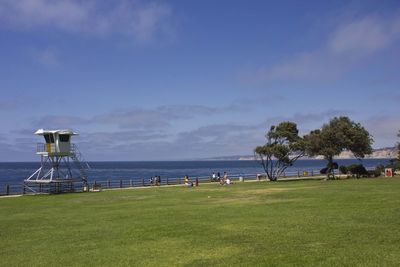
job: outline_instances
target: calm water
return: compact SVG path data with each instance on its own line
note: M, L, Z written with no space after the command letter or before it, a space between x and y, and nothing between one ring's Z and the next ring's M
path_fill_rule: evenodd
M133 179L133 180L145 178L147 180L152 176L159 175L163 178L173 178L182 177L187 174L191 177L201 177L210 176L213 171L222 173L225 171L232 175L237 174L253 174L263 172L260 164L254 161L159 161L155 162L93 162L89 163L91 167L89 174L89 181L104 181L108 180ZM7 184L20 184L23 180L27 178L40 166L40 162L11 162L9 163L0 163L0 191ZM327 164L324 160L299 160L287 171L308 170L319 170ZM366 159L361 162L367 167L374 167L379 164L387 164L389 159ZM350 160L337 160L339 165L347 165L360 162L352 159Z

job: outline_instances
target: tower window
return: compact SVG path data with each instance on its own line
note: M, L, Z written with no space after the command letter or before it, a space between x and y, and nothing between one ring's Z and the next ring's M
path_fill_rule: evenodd
M59 137L60 142L69 142L70 136L71 135L64 134L60 134Z
M44 136L46 143L54 143L54 138L53 134L45 134Z

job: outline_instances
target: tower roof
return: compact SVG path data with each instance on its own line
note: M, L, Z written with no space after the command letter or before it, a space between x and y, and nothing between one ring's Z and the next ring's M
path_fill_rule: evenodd
M73 130L67 129L62 129L52 130L40 129L35 132L36 135L52 134L56 133L60 134L73 135L78 135L78 133L71 131Z

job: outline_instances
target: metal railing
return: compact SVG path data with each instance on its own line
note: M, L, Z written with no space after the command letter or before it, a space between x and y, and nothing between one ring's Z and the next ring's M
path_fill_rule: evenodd
M36 150L37 153L59 153L56 148L56 144L54 143L37 143ZM71 144L71 146L70 151L66 152L63 152L64 154L73 153L72 146L74 144Z
M36 152L38 153L51 152L55 152L55 146L54 142L53 144L37 143L37 147ZM50 146L50 150L49 152L48 146Z
M86 185L82 182L47 183L39 184L31 183L27 184L25 183L7 184L0 188L0 196L9 195L17 195L43 193L81 192L84 191L85 186L91 190L127 188L157 186L172 185L184 185L184 177L161 177L159 184L151 183L150 178L115 179L95 180L89 181ZM300 169L296 170L286 171L279 177L278 181L293 180L324 179L327 175L320 174L320 170L314 169ZM246 173L230 174L229 178L236 182L241 181L257 181L267 180L267 175L261 172L259 173ZM189 178L192 183L210 183L214 182L218 183L218 180L213 180L212 176L194 176ZM373 170L373 167L367 167L366 170ZM336 170L335 175L341 174Z
M0 195L14 195L40 193L51 193L74 192L82 192L85 185L81 182L66 182L62 183L45 183L39 184L31 183L7 184L0 188ZM156 184L148 178L116 179L94 180L88 182L87 186L91 189L111 189L122 188L143 187L154 186L175 185L184 184L184 177L161 177L160 182ZM326 176L320 174L318 170L305 170L288 171L283 173L279 180L300 179L322 179ZM266 173L248 173L230 174L228 177L234 181L243 181L266 180ZM194 176L189 178L191 182L206 183L218 182L218 180L213 180L212 176Z

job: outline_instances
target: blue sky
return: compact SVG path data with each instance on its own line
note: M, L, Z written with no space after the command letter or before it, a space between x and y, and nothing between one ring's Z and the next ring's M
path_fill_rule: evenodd
M35 145L42 140L32 134L37 128L71 128L81 133L74 141L78 144L88 160L161 160L192 159L217 156L251 154L255 146L263 143L265 131L270 125L285 120L296 121L302 133L318 128L335 116L346 115L365 126L374 137L374 147L393 146L397 141L396 134L400 128L400 2L394 1L160 1L118 0L114 1L44 0L0 0L0 161L24 161L37 160Z

